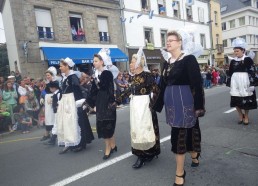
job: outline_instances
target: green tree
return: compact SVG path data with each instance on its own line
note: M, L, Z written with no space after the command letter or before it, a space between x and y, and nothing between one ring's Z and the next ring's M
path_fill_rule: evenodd
M7 45L5 44L0 44L0 76L2 76L6 77L10 75L9 60L8 61Z

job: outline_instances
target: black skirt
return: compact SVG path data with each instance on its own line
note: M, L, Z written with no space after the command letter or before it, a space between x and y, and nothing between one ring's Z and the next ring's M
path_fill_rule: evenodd
M97 130L98 138L103 138L105 139L113 137L115 130L116 124L116 120L97 120L96 126Z
M232 107L239 107L240 109L247 110L257 109L256 93L255 90L252 96L241 97L235 96L231 96L231 100L230 105Z
M197 152L201 152L201 133L199 125L199 121L197 118L196 123L192 128L178 128L172 127L171 134L171 141L172 147L171 151L175 153L176 154L185 154L186 152L190 152L192 151Z

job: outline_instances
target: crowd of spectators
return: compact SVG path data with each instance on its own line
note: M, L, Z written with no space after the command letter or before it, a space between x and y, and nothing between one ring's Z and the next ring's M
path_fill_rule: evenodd
M22 77L17 68L15 72L11 72L10 76L6 77L2 77L0 74L0 133L10 131L8 132L12 132L16 130L22 133L28 133L33 126L38 127L44 126L44 105L40 101L45 95L45 89L46 83L44 77L36 79L31 78L27 76ZM127 90L130 86L130 77L129 72L125 71L119 73L117 77L114 81L115 87L115 93L118 95ZM91 88L92 81L94 81L90 74L76 71L76 73L80 80L81 85L81 89L85 98L87 98ZM151 72L157 84L160 79L159 71L157 69L153 69ZM94 109L88 108L87 113L94 113ZM122 104L128 104L130 100L126 99L127 100L123 100ZM58 81L61 82L61 77L60 75L56 77Z

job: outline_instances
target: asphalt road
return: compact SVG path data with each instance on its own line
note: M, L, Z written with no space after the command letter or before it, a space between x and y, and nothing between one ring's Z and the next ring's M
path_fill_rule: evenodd
M49 147L44 145L39 140L43 134L44 129L34 129L30 134L21 134L17 132L9 135L0 136L0 186L34 186L57 185L86 186L168 186L173 184L175 172L175 163L174 156L171 151L170 136L170 128L165 122L164 113L159 114L160 135L162 140L161 147L161 153L158 158L147 164L138 170L131 169L131 165L135 162L136 157L130 154L129 117L129 107L127 106L117 110L118 115L117 126L115 134L118 148L118 152L114 153L109 161L102 161L104 145L103 139L98 139L95 132L95 140L89 145L85 151L77 153L69 152L63 155L58 154L60 147ZM206 186L251 186L258 185L258 110L250 111L250 125L246 126L237 124L238 118L235 111L230 111L229 102L230 101L229 90L227 87L221 86L205 90L206 98L206 116L200 119L200 124L202 132L202 152L200 160L200 166L197 168L190 168L191 158L187 155L185 167L186 173L186 180L185 185ZM95 128L95 116L90 116L91 126Z

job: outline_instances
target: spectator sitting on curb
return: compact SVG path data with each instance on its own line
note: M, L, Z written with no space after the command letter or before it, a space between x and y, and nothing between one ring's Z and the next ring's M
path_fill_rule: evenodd
M1 121L0 123L4 125L0 126L0 127L4 129L8 126L9 132L13 132L12 127L12 123L9 110L9 106L7 105L5 101L2 100L2 96L0 93L0 121Z

